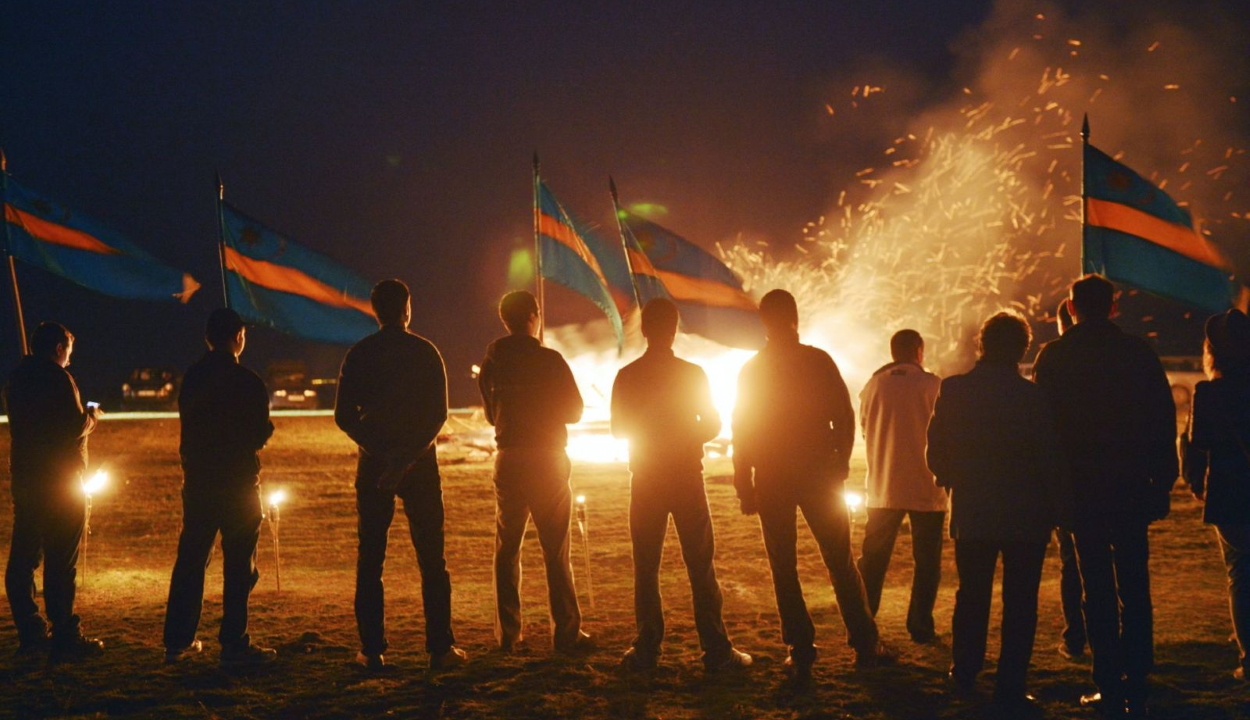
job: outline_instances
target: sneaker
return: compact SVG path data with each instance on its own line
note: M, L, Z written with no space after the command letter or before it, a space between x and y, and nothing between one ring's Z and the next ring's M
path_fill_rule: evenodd
M579 631L577 635L572 641L555 644L555 651L560 654L572 657L581 657L592 653L597 650L597 645L594 641L591 636L583 632Z
M251 644L237 648L223 648L220 655L220 666L225 667L248 667L266 665L276 661L277 651L273 649Z
M953 667L948 673L948 679L951 684L953 691L957 696L968 697L976 694L977 684L975 675L969 676L963 673L958 673Z
M104 653L104 642L98 639L85 637L80 634L68 641L53 639L51 645L49 663L75 662L97 657Z
M164 664L176 664L186 660L202 651L203 646L202 641L198 639L194 639L187 646L180 648L167 648L165 652Z
M784 663L784 667L791 672L805 675L810 673L815 662L817 654L817 649L813 646L802 648L791 646L789 650L788 655Z
M380 671L386 668L386 663L383 653L374 654L366 653L363 650L358 652L355 658L355 663L360 666L369 671Z
M897 654L887 645L882 641L878 641L874 647L865 651L856 651L855 665L859 668L871 668L894 664L897 660Z
M430 670L443 670L463 666L468 662L468 656L466 652L458 647L452 646L442 653L437 655L431 655L429 664Z
M656 656L651 654L640 651L637 647L630 647L623 655L620 662L621 667L627 671L638 672L646 672L654 670L657 666L658 660Z
M1078 703L1081 707L1093 709L1102 715L1109 717L1123 717L1127 711L1125 702L1122 698L1118 699L1105 697L1099 691L1091 694L1081 696Z
M1065 642L1061 642L1057 647L1058 654L1066 660L1074 661L1085 656L1085 647L1080 647L1074 648L1070 646Z
M19 638L19 644L16 653L17 657L28 657L47 652L51 646L51 637L46 631L42 636L34 635Z
M705 661L705 670L712 673L749 668L753 663L753 659L751 655L731 647L725 656L712 661Z

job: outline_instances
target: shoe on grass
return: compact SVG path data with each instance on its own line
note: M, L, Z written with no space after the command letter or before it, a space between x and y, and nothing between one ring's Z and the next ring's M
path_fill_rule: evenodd
M455 646L452 646L442 653L431 655L429 666L431 670L443 670L463 666L468 662L468 656L465 651Z
M223 648L220 655L220 666L225 667L252 667L266 665L274 662L277 658L277 651L273 649L251 644L235 648Z
M731 647L724 656L709 660L704 660L705 670L712 673L743 669L750 667L753 663L753 659L751 655Z
M1125 716L1127 711L1125 702L1123 698L1115 698L1104 696L1100 691L1080 696L1079 703L1081 707L1092 709L1104 716L1120 718Z
M856 650L855 666L859 668L874 668L894 664L897 660L897 654L887 645L882 641L878 641L874 647L863 651Z
M1064 642L1060 642L1057 648L1058 654L1065 659L1070 661L1074 661L1084 657L1086 652L1084 647L1073 647Z
M631 647L625 652L621 658L620 664L623 669L633 672L648 672L653 670L657 667L658 659L655 655L641 651L636 647Z
M582 657L590 654L594 652L598 649L597 645L590 635L584 632L579 631L573 640L557 643L554 648L557 653L572 657Z
M783 664L787 671L800 675L810 675L817 656L817 648L814 646L803 647L791 646L786 659Z
M367 653L362 650L357 653L354 662L366 670L375 672L384 670L386 666L386 662L383 653Z
M201 652L203 647L202 641L198 639L194 639L186 646L179 648L166 648L164 662L168 665L182 662Z
M49 663L76 662L101 656L104 651L104 641L94 638L89 638L80 634L68 640L53 638L50 650Z

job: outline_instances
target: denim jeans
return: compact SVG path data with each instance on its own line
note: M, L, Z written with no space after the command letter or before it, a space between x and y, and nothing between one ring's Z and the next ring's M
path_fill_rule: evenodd
M1229 600L1231 617L1239 648L1239 663L1250 675L1250 664L1247 660L1247 642L1250 642L1250 524L1221 524L1216 526L1223 557L1228 573Z

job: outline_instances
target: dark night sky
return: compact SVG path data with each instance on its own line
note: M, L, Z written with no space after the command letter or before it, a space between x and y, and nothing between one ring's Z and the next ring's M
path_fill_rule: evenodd
M136 364L169 362L184 367L199 354L203 318L221 299L216 263L213 172L221 171L229 200L282 232L372 277L399 276L414 288L414 329L440 345L448 364L453 404L475 400L467 370L498 331L493 304L506 288L509 253L532 242L530 154L540 151L545 176L567 204L595 220L610 220L605 176L614 173L625 201L659 202L671 210L664 223L706 244L739 235L787 243L826 206L862 153L878 153L881 144L832 132L823 106L830 93L871 79L864 71L879 65L907 68L925 80L876 129L885 138L917 107L957 86L949 46L959 33L985 19L990 2L663 2L579 3L182 1L167 3L53 2L7 3L0 16L0 142L19 181L114 226L164 260L197 276L205 288L187 307L121 301L93 294L27 267L20 268L28 323L59 319L79 336L75 367L87 395L105 395ZM276 357L304 357L320 373L334 372L343 350L255 330L244 362L257 369ZM5 368L16 358L8 297L2 306ZM572 297L550 312L555 321L588 317Z

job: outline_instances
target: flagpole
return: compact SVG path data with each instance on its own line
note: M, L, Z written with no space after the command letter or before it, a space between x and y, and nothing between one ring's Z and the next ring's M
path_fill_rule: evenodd
M609 174L609 188L613 204L613 210L629 274L637 309L641 314L642 306L641 297L633 267L628 244L626 240L625 231L620 209L617 189L613 178Z
M11 284L11 288L14 305L15 316L22 354L27 355L29 351L15 262L12 252L10 231L8 219L7 188L7 157L0 148L0 205L4 210L4 246Z
M538 154L536 150L533 155L534 224L535 242L535 259L536 297L538 306L539 322L538 339L542 343L545 327L545 311L544 280L542 270L542 258L540 234L541 199L540 194L540 166Z
M1080 262L1081 266L1078 276L1083 275L1086 268L1085 257L1087 222L1087 192L1085 180L1085 164L1088 150L1090 130L1088 117L1088 113L1084 113L1081 131L1082 145L1082 163L1081 186L1081 223L1082 233Z
M223 208L224 196L224 186L219 172L216 173L217 198L216 210L217 216L218 251L224 304L229 309L230 302L227 283L225 245L224 214Z

